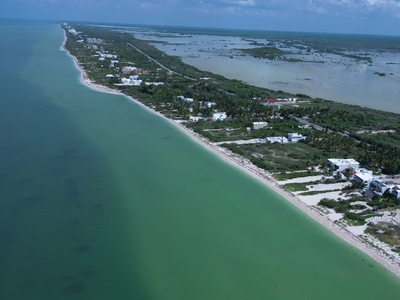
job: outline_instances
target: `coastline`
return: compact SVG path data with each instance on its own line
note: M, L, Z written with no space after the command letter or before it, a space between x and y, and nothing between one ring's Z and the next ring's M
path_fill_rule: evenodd
M69 51L65 49L65 45L67 38L64 29L64 43L59 49L68 53L66 54L73 59L75 66L80 72L80 82L84 85L96 91L123 96L147 110L147 111L157 115L167 121L189 137L191 139L219 157L221 159L244 172L269 188L296 207L337 236L351 245L362 251L395 275L400 278L400 265L382 252L377 249L370 246L345 228L336 224L325 216L325 215L302 202L300 199L293 194L281 188L277 181L266 171L257 167L250 162L226 149L211 143L205 138L189 129L177 121L169 119L160 113L148 107L138 100L127 95L119 91L94 83L87 77L86 73L79 63L76 57L72 55Z

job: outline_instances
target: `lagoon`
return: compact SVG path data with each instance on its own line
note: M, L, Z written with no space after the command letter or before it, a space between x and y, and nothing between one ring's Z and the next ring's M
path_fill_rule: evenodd
M384 36L288 32L251 31L247 30L190 29L182 27L164 28L124 27L118 29L133 33L137 38L152 41L154 46L170 55L179 56L183 62L203 70L219 74L231 79L236 79L255 86L276 90L281 90L295 94L303 94L328 100L386 111L400 113L400 55L400 36ZM299 62L294 62L279 60L271 60L264 58L255 58L244 54L238 50L258 47L267 45L279 48L293 54L288 54L285 58L303 60ZM336 51L363 57L371 57L373 63L335 54L328 51ZM299 50L310 46L312 51ZM378 76L379 72L387 76Z

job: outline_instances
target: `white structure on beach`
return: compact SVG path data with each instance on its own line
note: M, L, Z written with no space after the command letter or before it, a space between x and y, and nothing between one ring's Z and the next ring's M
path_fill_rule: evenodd
M200 116L189 116L189 120L193 122L198 122L199 120L203 120L204 118Z
M216 112L218 113L214 113L212 118L214 122L215 121L222 121L226 119L227 117L227 116L226 112Z
M328 159L328 167L333 171L337 172L341 172L349 168L357 171L359 168L359 162L353 159L343 159L341 158L337 159L333 158L335 159Z
M303 134L296 133L288 133L288 139L290 142L294 142L294 143L304 139L307 138L302 135Z
M398 186L394 186L392 189L391 194L398 199L400 198L400 185L396 185Z
M268 126L268 122L253 122L253 126L254 130L264 128Z
M360 170L353 174L352 180L360 183L369 185L370 183L373 179L374 178L372 172L365 169L360 169Z
M130 76L130 78L124 78L126 77L121 78L121 80L122 84L116 84L114 85L124 86L128 85L129 86L140 86L142 84L142 80L138 80L137 77L133 76Z
M380 180L378 179L374 180L373 179L370 183L369 188L375 194L380 195L382 196L390 187Z

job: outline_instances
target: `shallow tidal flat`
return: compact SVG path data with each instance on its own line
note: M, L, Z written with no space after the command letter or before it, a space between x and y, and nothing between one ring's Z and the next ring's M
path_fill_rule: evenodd
M2 58L0 116L0 136L4 147L0 148L0 185L2 192L0 208L0 299L86 299L349 299L397 299L400 292L400 280L371 259L339 239L267 188L205 150L166 121L124 97L96 92L82 85L72 59L59 49L63 39L63 31L55 24L2 22L0 33Z
M381 110L400 113L400 58L399 54L400 44L400 37L382 37L354 36L369 48L344 51L344 53L352 55L360 53L372 58L372 63L334 54L317 51L308 53L276 42L276 39L284 38L289 33L282 33L282 38L275 35L274 39L250 38L242 38L238 36L216 36L211 29L209 35L203 34L179 34L161 33L157 31L141 31L135 30L135 36L140 39L155 41L154 46L170 55L180 56L184 62L200 69L223 75L228 78L241 80L252 85L294 93L299 93L334 101L368 107ZM289 59L299 59L305 62L290 62L278 60L274 61L256 58L244 54L236 49L247 49L256 47L251 42L265 45L273 40L274 46L283 47L286 51L296 53L285 56ZM352 37L344 35L343 41ZM382 50L382 42L388 46ZM288 40L296 40L291 36ZM387 75L379 77L379 73ZM298 33L300 39L302 34Z

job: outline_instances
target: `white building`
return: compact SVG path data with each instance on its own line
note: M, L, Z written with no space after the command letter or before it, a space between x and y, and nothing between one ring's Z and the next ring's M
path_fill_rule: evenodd
M398 186L393 187L391 193L392 195L398 199L400 198L400 185L396 185Z
M120 62L118 60L111 60L110 64L110 68L112 68L116 65L114 64L117 64Z
M253 127L256 131L256 129L266 128L268 126L268 122L253 122Z
M199 120L203 120L204 118L200 116L189 116L189 120L194 122L198 122Z
M146 85L151 86L149 85L159 86L160 85L164 85L164 82L145 82Z
M373 194L382 195L390 188L385 183L380 180L376 179L377 180L373 180L370 182L369 189L375 193Z
M121 77L121 80L122 84L116 84L114 85L124 86L128 85L129 86L140 86L142 84L142 80L140 80L128 78L123 77L122 79Z
M287 138L285 137L268 137L264 140L266 140L266 142L273 143L287 143L289 142Z
M359 162L353 159L328 159L328 167L332 170L337 172L341 172L349 168L357 171L359 168Z
M112 74L108 74L107 73L106 78L112 78L115 76Z
M372 171L367 171L369 170L362 169L354 174L352 179L353 181L369 185L369 183L373 180L373 176Z
M213 121L219 121L217 120L221 121L225 120L227 117L227 116L226 112L216 112L218 113L214 113L212 119L213 117Z
M99 52L97 53L101 56L100 57L104 58L115 59L117 58L117 55L114 55L106 53Z
M296 133L288 133L288 140L291 142L297 142L306 138L307 137L302 136L302 134Z
M192 98L187 98L181 95L176 97L182 100L182 101L190 103L194 101L194 99Z
M129 73L134 72L137 68L138 67L126 66L122 68L122 72L125 73Z
M104 42L104 40L102 39L92 38L88 38L86 39L87 43L94 44L103 44Z
M214 102L206 102L204 103L208 106L207 107L211 108L211 107L216 105L216 103Z

